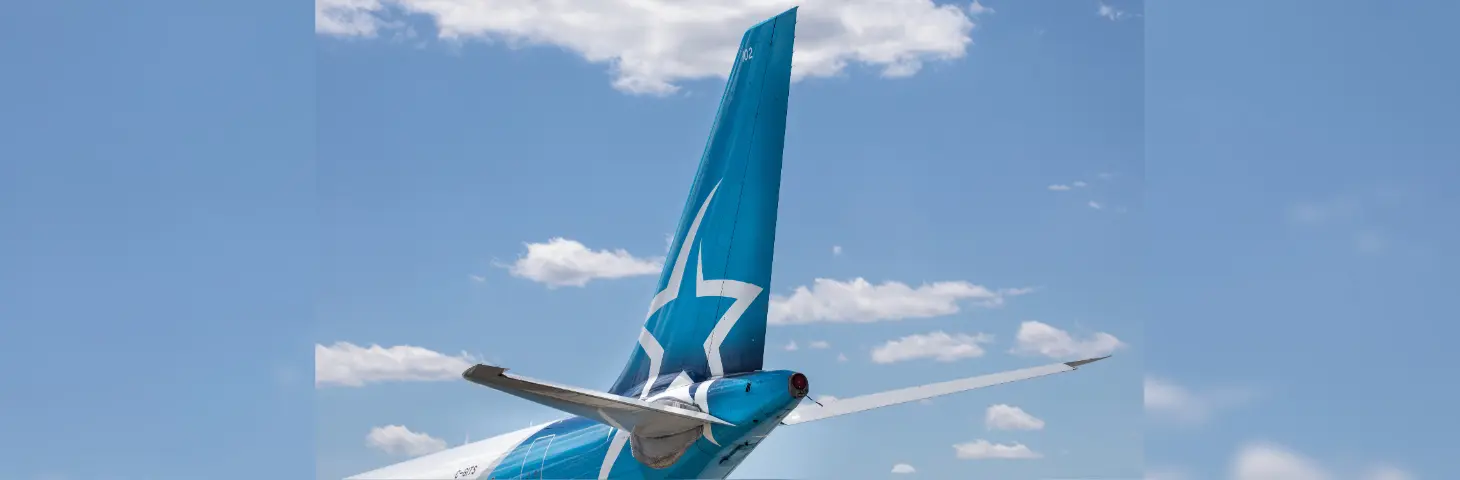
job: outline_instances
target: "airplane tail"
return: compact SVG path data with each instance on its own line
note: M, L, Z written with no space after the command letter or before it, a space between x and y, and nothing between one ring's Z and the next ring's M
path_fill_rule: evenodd
M714 123L676 233L635 350L610 393L642 397L676 384L701 381L714 377L762 369L771 271L778 204L796 14L796 7L749 29L743 36Z

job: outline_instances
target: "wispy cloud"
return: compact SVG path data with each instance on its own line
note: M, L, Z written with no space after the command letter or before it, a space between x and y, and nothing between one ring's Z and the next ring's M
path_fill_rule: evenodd
M799 349L798 345L795 341L791 341L782 348L786 351L795 351Z
M1047 187L1050 191L1067 191L1071 189L1071 187L1067 185L1061 184L1055 184Z
M826 349L830 347L829 342L822 340L817 340L809 343L807 347L814 349Z
M842 254L843 250L841 246L839 245L834 245L832 248L832 254L835 256L839 256Z
M1102 3L1099 4L1097 12L1098 15L1112 21L1116 21L1121 20L1129 16L1129 14L1108 4Z
M388 425L388 426L372 428L366 437L366 442L369 447L391 454L414 457L442 451L446 448L446 442L442 440L423 433L414 432L406 427L399 425Z
M551 288L566 286L582 287L594 279L611 279L656 274L661 271L663 258L638 258L621 249L615 250L592 250L579 242L558 237L543 243L526 243L527 252L510 265L498 265L508 269L512 275L544 284Z
M953 445L958 459L1035 459L1042 458L1042 454L1036 452L1021 443L1003 444L992 443L981 438L972 442Z
M1099 210L1105 208L1102 204L1092 200L1087 203L1087 204L1090 208Z
M401 381L459 381L461 373L480 360L463 352L460 356L449 356L424 348L413 346L402 346L382 347L378 345L363 347L346 342L338 342L327 347L319 344L315 344L315 387L332 386L358 387L370 383Z
M1386 191L1365 195L1352 194L1335 196L1325 199L1294 202L1288 205L1285 214L1290 225L1313 232L1324 232L1345 239L1358 253L1373 254L1386 252L1394 242L1393 232L1379 226L1386 210L1393 209L1403 196Z
M1040 355L1056 359L1070 359L1089 358L1107 355L1124 346L1118 338L1106 332L1097 332L1084 339L1077 339L1068 332L1038 321L1023 321L1016 336L1016 346L1010 351L1017 354Z
M1144 380L1144 407L1148 416L1156 420L1192 425L1207 422L1217 411L1246 404L1255 398L1255 393L1246 388L1224 388L1196 391L1164 379L1148 375Z
M985 352L980 344L993 342L993 336L981 333L973 335L963 334L951 334L940 331L924 334L916 334L889 341L873 349L871 356L874 363L885 364L921 359L932 359L942 362L951 362L957 360L982 356Z
M890 281L875 285L862 278L843 281L821 278L814 281L812 287L798 286L790 296L773 295L769 308L769 322L773 324L836 323L865 323L942 316L958 313L964 305L987 307L1001 306L1006 298L1030 293L1033 289L1021 288L993 290L964 281L952 281L924 284L915 288L903 283Z

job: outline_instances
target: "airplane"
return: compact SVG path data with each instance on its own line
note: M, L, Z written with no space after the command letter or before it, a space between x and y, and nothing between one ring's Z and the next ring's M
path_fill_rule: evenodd
M774 239L776 226L797 8L792 8L745 31L668 257L634 348L618 379L605 392L517 376L501 367L477 363L462 373L466 380L561 411L570 417L434 453L346 478L350 480L381 479L726 478L775 429L973 389L1071 371L1105 356L893 390L820 404L803 402L811 391L807 376L796 371L763 369Z

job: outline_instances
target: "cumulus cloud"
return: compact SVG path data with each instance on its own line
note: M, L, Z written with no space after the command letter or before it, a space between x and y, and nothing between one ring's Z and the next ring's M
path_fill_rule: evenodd
M1148 416L1155 419L1191 424L1203 423L1219 409L1235 406L1249 401L1255 394L1245 389L1226 388L1207 390L1196 392L1168 380L1148 375L1144 380L1144 407Z
M985 352L979 344L992 342L993 337L982 333L974 335L960 334L950 334L940 331L924 334L916 334L889 341L873 349L871 358L875 363L884 364L930 358L942 362L950 362L962 359L982 356Z
M1231 477L1235 480L1329 480L1333 477L1312 460L1281 446L1265 442L1253 442L1240 447L1232 464Z
M914 467L908 464L904 463L900 463L893 466L890 473L899 474L911 474L916 472Z
M797 287L790 296L773 295L769 308L769 322L773 324L795 324L825 322L860 323L932 317L954 314L960 311L960 302L983 307L1000 307L1006 298L1032 292L1027 288L994 290L962 281L935 282L914 288L902 283L890 281L875 285L860 277L846 282L818 277L810 288L803 286Z
M1413 478L1410 473L1391 465L1380 465L1369 469L1361 475L1354 475L1352 469L1342 469L1338 472L1326 467L1319 462L1282 445L1264 441L1252 441L1239 446L1231 465L1230 478L1234 480L1323 480L1346 479L1373 480L1409 480Z
M981 439L971 442L953 445L958 459L1037 459L1043 456L1020 443L1007 444L1009 445L992 443L986 440Z
M414 457L437 452L446 449L446 442L442 440L423 433L414 432L401 425L388 425L388 426L372 428L366 438L366 442L369 447L394 455L402 455Z
M1065 331L1038 321L1024 321L1021 325L1016 336L1017 345L1011 352L1018 354L1036 354L1057 359L1081 359L1107 355L1124 346L1115 336L1102 332L1098 332L1083 340L1078 340Z
M663 258L648 259L635 257L624 250L592 250L579 242L558 237L550 239L547 243L526 243L527 252L513 263L505 266L512 275L545 284L550 288L565 286L581 287L595 279L608 279L657 274L662 270Z
M1018 407L1005 404L990 405L986 411L985 420L986 428L993 430L1040 430L1044 428L1046 422L1035 417Z
M994 9L983 5L977 0L968 6L968 10L971 15L976 16L984 14L992 14L997 12Z
M527 0L316 0L316 33L344 37L370 37L401 25L402 15L417 15L432 20L441 39L501 41L511 46L554 46L574 53L588 61L609 66L615 88L629 93L663 95L678 92L680 81L726 76L744 30L799 3L798 26L792 79L838 75L854 62L879 68L883 77L904 77L918 73L926 62L958 59L965 56L974 24L968 10L956 5L942 5L926 0L710 0L691 2L664 0L539 1Z
M480 361L466 353L456 356L449 356L424 348L413 346L382 347L378 345L363 347L346 342L338 342L330 346L315 344L315 387L330 386L342 386L357 387L370 383L397 381L441 381L458 380L463 371Z

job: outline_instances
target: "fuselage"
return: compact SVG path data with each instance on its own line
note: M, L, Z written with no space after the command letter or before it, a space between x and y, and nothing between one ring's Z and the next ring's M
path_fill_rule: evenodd
M675 384L648 398L652 402L672 403L702 410L734 425L710 425L695 433L691 443L670 441L666 448L681 450L668 465L657 469L638 458L662 452L633 452L628 440L635 434L593 419L571 417L461 446L355 476L350 479L453 479L724 478L797 406L807 391L802 375L799 390L793 383L794 371L755 372L711 379L704 382ZM637 439L648 449L653 449L654 439Z

